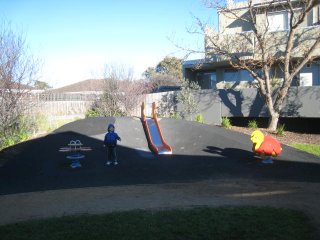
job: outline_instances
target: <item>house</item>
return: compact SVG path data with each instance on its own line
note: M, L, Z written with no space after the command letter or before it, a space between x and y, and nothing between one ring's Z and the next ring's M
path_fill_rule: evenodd
M89 79L82 81L71 84L63 87L52 89L51 88L50 92L55 93L75 93L73 94L82 93L102 93L104 88L105 88L105 81L102 79Z
M34 87L31 86L27 84L20 83L8 81L0 81L0 90L3 90L17 92L25 92L34 90Z
M252 24L247 20L251 12L256 22L256 26L267 31L260 31L265 34L267 54L276 58L284 55L286 43L288 38L288 32L291 14L286 1L256 0L249 1L252 3L251 8L248 5L248 1L236 2L229 0L225 9L218 10L219 24L217 32L208 26L205 31L205 58L196 60L185 61L183 65L184 77L190 80L198 82L202 89L208 89L238 87L251 87L255 85L255 81L247 70L232 66L229 61L231 57L236 57L242 61L253 62L261 56L261 51L257 45L259 44L254 34ZM296 32L292 56L294 60L303 59L306 49L312 45L316 39L320 37L320 6L319 1L308 14ZM313 86L320 85L320 48L318 47L314 52L313 61L306 63L292 81L292 86ZM275 62L270 71L270 75L274 84L279 83L283 77L283 69L280 62ZM304 7L301 0L291 0L292 12L297 13L302 12ZM214 42L220 44L221 48L219 51L213 46ZM226 51L233 54L229 56L223 51ZM259 73L259 67L255 70ZM249 9L254 10L250 12Z

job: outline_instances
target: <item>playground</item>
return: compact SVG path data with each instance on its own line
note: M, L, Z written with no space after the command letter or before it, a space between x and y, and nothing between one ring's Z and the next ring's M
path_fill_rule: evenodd
M14 155L1 154L1 158L9 158L0 168L0 200L1 224L11 223L24 220L87 213L102 213L122 210L164 208L199 206L250 205L282 207L303 210L320 229L320 207L318 203L320 192L320 158L283 145L282 155L274 159L274 164L266 165L252 151L252 143L249 136L218 127L188 121L171 119L158 119L163 137L172 149L171 154L157 154L151 151L141 119L128 117L112 118L97 117L79 120L65 125L48 135L19 144L11 149ZM117 132L122 140L117 147L119 166L105 166L106 156L103 141L108 122L114 124ZM70 144L70 140L78 140L91 151L81 153L85 156L80 159L81 167L72 168L65 152L58 150Z

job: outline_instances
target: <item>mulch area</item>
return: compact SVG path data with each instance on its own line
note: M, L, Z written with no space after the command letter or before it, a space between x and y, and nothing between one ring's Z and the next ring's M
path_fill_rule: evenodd
M279 136L275 134L270 132L265 128L258 128L266 135L270 135L279 140L282 144L291 145L295 143L299 143L312 144L320 145L320 134L300 133L298 133L290 131L285 131L283 136ZM232 125L231 130L241 132L245 134L250 135L255 130L245 127L233 126Z

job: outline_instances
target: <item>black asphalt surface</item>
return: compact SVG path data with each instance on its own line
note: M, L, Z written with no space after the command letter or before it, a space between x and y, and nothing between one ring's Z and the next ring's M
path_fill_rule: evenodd
M88 118L65 125L47 136L22 143L8 150L0 152L0 157L9 159L0 169L0 195L35 191L76 188L106 186L190 182L211 179L243 179L259 181L270 180L306 182L320 182L320 158L283 145L283 154L276 159L274 165L263 165L260 158L256 157L251 151L252 145L249 136L221 128L182 120L168 119L160 119L160 125L167 143L173 147L173 155L156 156L150 152L140 119L136 118ZM103 146L103 139L108 123L114 123L118 134L122 139L117 148L120 165L116 166L105 166L106 156ZM76 169L70 169L70 160L66 159L67 153L58 152L59 148L67 145L70 141L79 139L84 145L92 147L93 151L83 153L87 156L81 162L84 167Z

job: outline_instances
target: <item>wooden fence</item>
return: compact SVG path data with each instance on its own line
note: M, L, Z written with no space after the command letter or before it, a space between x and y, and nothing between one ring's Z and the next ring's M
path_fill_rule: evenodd
M45 115L50 116L61 116L80 115L84 115L91 106L93 102L94 101L43 101L39 103L38 104L37 110Z

